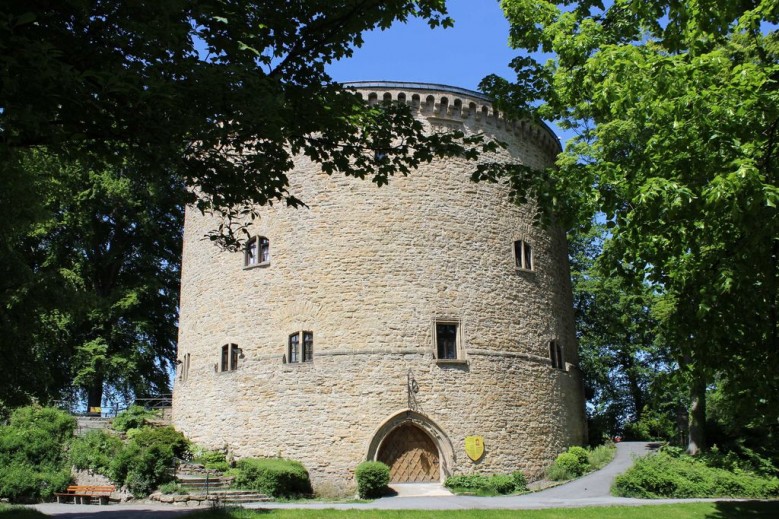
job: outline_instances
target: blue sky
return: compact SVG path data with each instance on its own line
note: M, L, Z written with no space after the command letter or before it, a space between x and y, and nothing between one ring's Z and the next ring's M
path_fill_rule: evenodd
M508 23L503 16L498 0L448 0L447 5L449 12L455 23L454 27L430 29L424 21L412 20L405 24L396 24L386 31L374 31L364 35L365 45L356 50L352 58L337 62L330 66L329 72L336 81L383 80L440 83L476 90L481 79L488 74L496 73L508 79L514 78L507 64L517 54L508 47Z
M396 24L386 31L373 31L364 35L365 45L355 50L353 57L334 63L327 68L333 79L340 82L378 80L438 83L476 90L480 81L489 74L496 74L512 81L516 76L507 64L519 53L508 46L509 25L500 8L499 0L447 0L449 14L454 20L454 27L430 29L424 21L414 19L405 24ZM550 127L557 133L563 144L573 134L569 132L563 133L551 122Z

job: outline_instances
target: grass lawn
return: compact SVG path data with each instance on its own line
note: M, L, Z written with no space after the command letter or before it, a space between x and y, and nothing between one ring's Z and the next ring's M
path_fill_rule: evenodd
M570 509L528 510L454 510L437 511L417 510L394 510L390 511L368 510L321 510L303 509L271 510L248 510L236 509L228 511L204 511L184 516L188 519L308 519L313 518L334 519L338 518L351 519L400 519L411 517L418 519L513 519L517 518L538 519L708 519L779 518L779 501L766 502L751 501L745 502L710 503L689 503L669 505L654 505L635 507L594 507ZM0 519L6 518L0 513Z
M8 505L0 503L0 519L42 519L49 517L33 509L14 505Z
M703 503L689 503L669 505L652 505L636 507L595 507L568 509L528 510L449 510L443 511L409 510L380 511L376 510L323 510L301 509L277 510L253 510L235 509L223 511L204 510L183 515L186 519L334 519L338 518L353 519L402 519L408 517L424 519L513 519L517 518L536 519L717 519L740 519L775 518L779 517L779 501L760 502L756 501L741 502ZM35 510L19 506L0 505L0 519L43 519L50 517ZM100 507L100 511L111 511L112 507ZM99 512L94 518L100 518Z

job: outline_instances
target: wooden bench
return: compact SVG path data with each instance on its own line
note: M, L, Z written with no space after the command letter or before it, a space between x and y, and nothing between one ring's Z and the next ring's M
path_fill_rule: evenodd
M65 493L55 493L58 502L69 502L69 498L73 498L74 504L90 504L95 503L104 504L108 504L110 494L116 490L114 486L70 485Z

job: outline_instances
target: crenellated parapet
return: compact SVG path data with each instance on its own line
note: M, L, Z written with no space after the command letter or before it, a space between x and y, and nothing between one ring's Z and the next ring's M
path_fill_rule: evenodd
M512 118L495 109L489 97L477 92L461 88L437 84L382 81L345 82L344 86L356 91L359 96L371 105L394 102L407 104L415 112L429 120L433 126L441 126L451 129L461 129L467 124L475 130L489 132L493 129L499 129L520 139L529 141L544 150L553 159L562 149L559 139L546 124Z

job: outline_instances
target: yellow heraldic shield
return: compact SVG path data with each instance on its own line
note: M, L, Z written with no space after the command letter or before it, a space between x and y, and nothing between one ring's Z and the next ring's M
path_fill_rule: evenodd
M467 436L465 439L465 450L469 458L474 461L478 461L482 457L484 453L484 440L483 436Z

